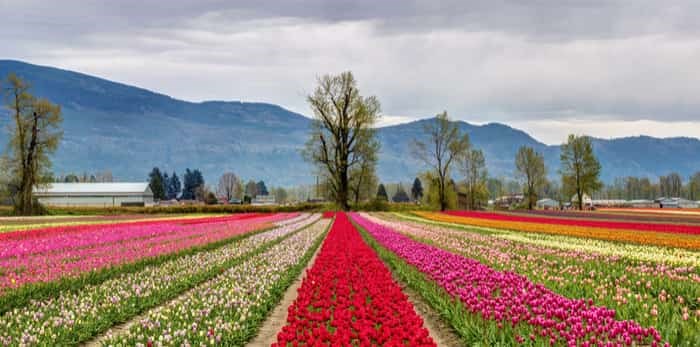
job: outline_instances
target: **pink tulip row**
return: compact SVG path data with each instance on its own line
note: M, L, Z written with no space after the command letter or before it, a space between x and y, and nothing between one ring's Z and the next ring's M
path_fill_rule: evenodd
M82 232L69 232L65 235L57 234L51 238L30 239L22 243L14 242L19 251L13 252L2 245L7 254L14 254L0 259L0 294L10 288L17 288L29 283L48 282L112 266L135 262L142 259L164 255L226 239L269 226L273 223L296 217L299 214L271 214L251 216L247 218L236 217L231 219L213 218L211 222L183 225L170 221L159 224L143 225L114 225Z
M0 243L0 259L11 257L18 257L38 253L43 253L72 248L86 247L99 244L115 243L121 241L139 238L153 237L162 234L169 233L174 230L180 229L190 220L166 220L158 222L117 223L104 225L53 227L51 233L43 233L39 236L34 235L38 230L16 232L18 235L12 239L4 240ZM224 219L220 217L208 218L203 220L198 217L197 221L203 222L210 220L217 223L234 222L262 216L257 214L253 215L244 214L229 216ZM266 215L273 221L278 219L278 215ZM28 235L24 238L20 237L23 233Z
M365 229L382 245L435 281L451 295L461 300L470 312L484 319L497 322L499 326L510 325L517 331L532 331L529 337L515 336L515 340L522 341L526 338L548 341L552 344L564 344L572 346L611 346L636 344L657 346L661 341L661 337L655 328L645 328L633 321L620 321L615 319L616 314L614 310L594 305L592 300L566 298L555 293L542 286L529 281L526 277L510 272L500 272L478 262L413 240L387 227L374 223L358 214L352 214L353 219Z

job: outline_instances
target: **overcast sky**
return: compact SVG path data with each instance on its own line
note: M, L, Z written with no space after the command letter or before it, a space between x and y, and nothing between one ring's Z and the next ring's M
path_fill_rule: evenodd
M570 0L536 1L369 1L311 0L249 1L171 0L67 1L0 0L0 13L4 14L0 34L0 57L70 69L150 89L193 102L212 99L271 102L303 114L311 114L303 97L313 89L317 75L353 70L363 93L376 95L382 103L385 124L429 117L445 109L452 117L475 123L502 122L527 131L544 143L559 143L570 132L612 137L646 134L656 136L700 136L700 1L576 1Z

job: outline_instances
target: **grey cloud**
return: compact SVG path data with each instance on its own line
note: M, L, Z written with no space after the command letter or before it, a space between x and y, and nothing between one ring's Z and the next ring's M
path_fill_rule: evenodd
M0 0L0 12L13 14L5 18L0 33L0 56L72 69L142 86L190 100L213 99L238 99L273 102L303 113L309 113L302 96L312 88L316 75L350 69L356 73L364 92L380 96L385 112L399 119L429 116L446 109L453 115L467 120L521 122L547 119L697 121L700 117L700 11L700 2L692 1L417 1L322 1L318 0L262 1L180 1L174 0L70 1Z
M242 0L234 1L212 0L192 1L172 0L165 2L160 0L84 1L71 0L58 2L27 0L5 0L2 4L8 11L2 12L19 14L9 17L10 21L20 20L26 23L35 23L73 32L83 25L92 25L95 30L126 29L133 26L145 28L176 23L185 18L197 17L207 13L217 13L230 22L286 17L325 22L358 21L373 21L381 31L398 34L408 31L423 32L439 29L451 29L469 31L491 31L525 36L531 39L577 39L614 38L655 34L681 34L694 35L700 32L700 3L696 1L616 0L596 0L590 1L556 0L523 1L491 0L464 1L456 0L433 1L373 0L288 0L284 1L262 0Z

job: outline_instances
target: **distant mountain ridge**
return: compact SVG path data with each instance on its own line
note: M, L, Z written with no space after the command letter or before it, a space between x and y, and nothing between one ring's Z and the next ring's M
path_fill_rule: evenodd
M64 139L54 159L54 170L57 174L91 172L109 169L119 180L145 180L151 167L158 166L170 173L175 169L180 175L186 167L201 169L208 183L213 184L223 171L231 170L246 179L263 179L270 185L290 185L313 182L312 171L303 161L299 152L306 139L311 120L274 104L220 101L188 102L147 90L75 72L10 60L0 60L0 78L12 71L31 82L34 95L45 97L62 106L64 118ZM693 138L671 138L663 139L642 136L608 140L594 139L595 150L603 166L603 178L610 182L616 177L632 175L653 177L675 171L686 177L700 169L700 140ZM555 174L559 166L559 146L545 145L524 132L499 123L480 125L459 122L460 128L469 134L473 143L484 150L489 170L493 176L512 176L514 168L513 159L519 145L529 145L544 153L550 174ZM423 170L423 165L410 156L410 139L422 137L423 124L432 118L377 129L382 146L378 170L381 180L386 182L407 181ZM0 133L0 150L7 145L7 133L3 129ZM7 110L0 111L0 125L8 124Z

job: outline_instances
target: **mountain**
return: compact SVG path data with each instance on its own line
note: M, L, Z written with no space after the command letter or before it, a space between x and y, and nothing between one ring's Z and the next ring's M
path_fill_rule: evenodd
M90 172L109 170L120 180L145 180L152 166L180 173L187 167L201 169L207 181L213 184L223 171L232 170L245 179L265 180L270 185L290 185L313 182L312 172L299 153L305 141L310 124L309 118L272 104L214 101L196 103L175 99L165 95L75 72L9 60L0 60L0 77L13 72L31 82L34 94L62 105L64 120L64 139L54 158L54 171L58 174ZM608 140L594 139L594 148L603 166L603 179L610 182L616 177L632 175L653 177L675 171L686 177L700 169L700 140L692 138L670 138L662 139L643 136ZM513 159L519 146L530 145L543 153L551 175L555 175L559 164L559 146L546 146L524 132L499 123L480 125L458 122L461 129L469 134L474 145L484 150L489 170L493 176L512 176L514 168ZM411 157L409 144L413 138L421 138L424 124L434 119L425 119L378 129L378 136L382 143L378 171L382 182L410 181L424 166ZM0 110L0 126L8 123L7 109ZM0 132L0 150L7 144L7 131Z
M259 179L286 185L308 180L308 169L301 159L298 149L303 145L310 122L308 118L271 104L214 101L197 103L187 102L142 89L78 73L14 61L0 61L0 77L12 72L31 82L33 93L61 105L64 118L64 138L54 160L54 173L77 173L110 170L120 180L145 180L152 166L158 166L170 172L176 170L181 173L187 167L201 169L208 181L213 183L224 170L232 170L243 177ZM1 147L8 142L0 138ZM1 117L0 122L7 122L7 117Z

